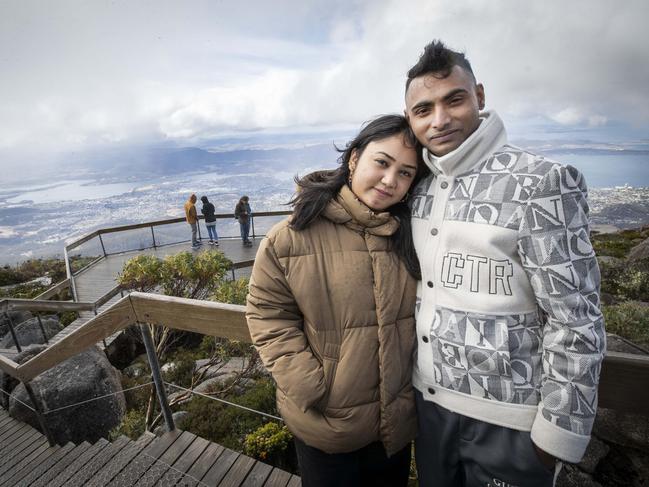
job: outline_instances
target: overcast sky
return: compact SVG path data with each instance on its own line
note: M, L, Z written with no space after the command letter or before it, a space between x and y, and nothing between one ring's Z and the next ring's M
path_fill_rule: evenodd
M430 39L441 38L452 47L466 51L479 81L485 84L488 108L496 109L510 124L545 124L568 130L594 129L649 139L649 1L549 0L540 1L496 0L337 0L109 1L105 0L63 1L0 0L0 156L0 169L9 155L29 151L55 153L94 147L163 142L199 146L216 137L261 129L282 132L318 130L324 127L354 127L376 114L402 111L405 74Z

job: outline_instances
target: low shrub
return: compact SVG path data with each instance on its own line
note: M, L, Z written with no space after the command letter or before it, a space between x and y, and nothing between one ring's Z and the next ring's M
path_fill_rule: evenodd
M244 448L243 452L247 455L265 462L274 464L282 468L289 468L289 464L282 465L281 463L287 460L287 453L291 445L292 436L287 427L274 422L269 422L246 436L244 443Z
M649 306L642 303L632 301L628 301L617 305L603 307L606 331L612 333L619 335L637 344L645 347L649 346Z

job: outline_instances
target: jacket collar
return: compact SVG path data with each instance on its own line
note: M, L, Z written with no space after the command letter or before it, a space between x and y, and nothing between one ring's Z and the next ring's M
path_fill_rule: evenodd
M335 223L343 224L357 231L365 231L374 235L383 236L389 236L396 232L399 226L398 221L388 212L375 213L359 200L347 185L343 185L337 197L331 200L324 212L324 216Z
M484 160L493 152L507 143L507 135L503 122L495 111L490 110L480 113L481 122L478 128L455 150L441 157L435 156L424 147L423 152L423 157L426 164L436 176L440 174L447 176L456 176L468 172L478 163Z

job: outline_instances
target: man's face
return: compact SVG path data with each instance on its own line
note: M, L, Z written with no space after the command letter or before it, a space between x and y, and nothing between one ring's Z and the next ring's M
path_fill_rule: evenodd
M476 84L472 76L462 68L455 65L447 78L437 78L432 73L413 79L406 93L406 107L405 114L415 135L423 146L436 156L444 156L459 147L479 126L479 110L484 109L484 90L482 84Z

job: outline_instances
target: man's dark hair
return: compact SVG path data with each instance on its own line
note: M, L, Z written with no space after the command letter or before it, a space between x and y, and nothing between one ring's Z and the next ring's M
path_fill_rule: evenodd
M416 64L407 72L406 91L407 91L412 80L418 77L430 74L438 78L442 79L449 76L453 67L458 66L465 70L475 81L475 77L470 64L464 53L455 51L450 49L440 40L434 40L425 46L424 50Z
M371 142L385 139L395 135L402 135L405 145L415 148L418 157L416 174L411 187L414 188L418 181L427 174L428 169L421 159L421 148L406 119L400 115L383 115L365 124L359 134L343 148L335 148L342 155L338 158L339 168L332 170L318 171L296 179L298 191L289 203L294 207L290 225L296 231L304 230L319 218L331 200L335 198L343 185L348 184L350 173L349 163L355 151L360 155ZM408 270L413 277L420 279L420 267L415 251L411 233L410 208L406 202L400 202L387 209L400 223L399 229L391 237L391 248L404 262Z

